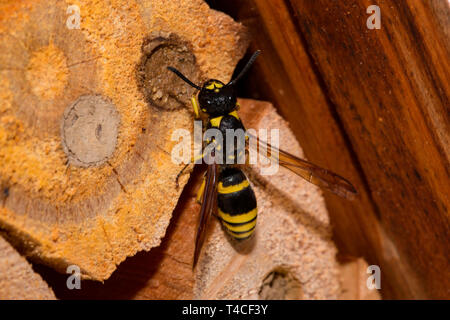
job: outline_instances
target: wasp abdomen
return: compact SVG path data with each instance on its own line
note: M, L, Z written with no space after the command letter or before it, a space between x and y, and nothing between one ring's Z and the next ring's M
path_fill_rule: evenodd
M251 236L256 226L257 208L256 198L247 178L240 169L228 167L224 169L221 173L218 186L218 213L222 224L226 231L233 237L240 240L246 239Z

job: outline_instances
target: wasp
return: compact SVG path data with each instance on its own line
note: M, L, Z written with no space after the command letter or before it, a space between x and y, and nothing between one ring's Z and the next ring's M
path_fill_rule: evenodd
M197 200L201 203L200 216L196 236L193 266L195 268L205 236L206 226L212 214L218 217L223 227L230 236L238 240L245 240L252 236L256 226L257 214L257 203L255 195L247 177L236 164L225 164L226 161L216 161L219 157L214 150L226 149L226 139L220 144L215 139L207 140L206 144L210 146L215 143L213 151L207 154L201 154L201 158L208 164L201 186L197 194ZM190 80L178 70L172 67L166 67L188 84L198 90L197 97L193 94L191 101L196 119L200 119L200 110L207 117L205 129L213 128L219 130L225 138L227 129L246 130L238 115L237 110L239 106L237 102L236 84L248 71L261 51L256 51L236 78L226 84L216 79L208 79L201 87ZM280 164L311 183L328 190L342 197L350 199L356 194L356 190L349 181L335 173L276 148L254 136L261 150L265 150L264 155L272 161L276 161ZM235 145L233 150L223 150L222 154L226 157L236 158L243 153L242 147ZM249 150L248 136L246 136L245 151ZM187 164L181 171L177 179L187 166Z

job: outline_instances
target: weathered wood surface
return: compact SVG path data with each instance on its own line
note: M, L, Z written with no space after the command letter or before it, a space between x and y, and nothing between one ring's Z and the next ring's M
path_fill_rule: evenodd
M192 112L178 101L188 100L193 91L165 68L169 64L179 68L195 81L203 79L202 74L229 79L236 63L242 57L247 43L243 27L224 14L211 10L202 0L169 2L156 0L143 1L35 1L2 1L0 9L0 226L9 240L27 256L65 272L68 265L80 266L83 277L99 280L107 279L119 263L127 257L159 245L182 189L175 189L175 178L181 166L171 162L171 132L178 128L192 128ZM66 23L72 13L66 11L69 5L79 6L81 15L80 29L69 29ZM188 177L179 182L184 185Z
M68 264L82 264L84 276L96 279L106 279L121 261L140 250L157 245L163 235L180 190L175 191L173 181L179 167L167 167L164 152L158 147L163 139L155 133L171 126L192 126L192 114L159 88L172 85L177 96L187 98L191 91L174 77L166 83L161 62L166 54L177 67L187 66L186 72L197 80L204 74L228 79L246 45L241 28L225 15L211 11L200 1L164 2L160 1L110 2L106 5L88 1L73 1L82 8L81 30L65 29L67 3L28 0L3 2L0 8L0 175L0 222L7 235L23 253L52 265L63 272ZM348 202L324 192L337 245L342 253L365 257L370 264L381 265L384 298L449 298L449 180L448 163L449 9L446 1L288 1L257 1L226 1L225 10L248 26L254 39L251 49L262 49L263 53L242 86L243 91L273 102L289 122L308 159L343 175L354 183L360 193L358 201ZM124 296L145 298L194 297L194 280L185 265L190 256L181 237L175 250L168 244L149 253L141 253L127 261L99 291L101 296L110 282L110 290L133 278L135 287L124 286ZM73 118L86 116L82 109L67 113L68 127L61 124L65 109L84 94L95 100L99 93L104 99L99 104L114 105L118 114L105 107L88 119L101 124L101 130L85 121L77 128L93 132L87 140L95 144L93 154L77 138L61 143L61 125L70 138L74 136ZM382 30L367 30L366 7L375 3L381 7ZM145 38L148 53L157 47L159 36L169 50L160 52L149 63L162 68L147 68L141 51ZM190 214L175 221L180 234L195 218L193 207ZM178 262L180 277L175 279L164 273ZM100 132L109 143L94 143ZM142 86L145 76L157 82ZM171 38L167 30L187 41ZM161 149L170 150L170 142L166 141ZM176 59L180 53L184 59L183 64ZM222 1L210 1L219 8ZM97 164L109 157L107 165ZM118 136L116 145L109 139ZM138 179L130 177L139 170Z
M35 273L31 266L24 257L23 257L6 241L0 236L0 300L20 300L25 299L48 300L56 299L54 293L42 279L39 275Z
M195 191L203 173L197 170L186 186L174 211L168 228L160 246L153 248L148 252L144 251L128 258L118 266L116 271L106 280L102 283L97 281L87 280L81 280L81 290L69 290L65 284L67 275L56 272L47 266L35 265L36 269L52 288L59 299L183 299L193 299L194 275L192 271L192 261L198 213L198 206L195 200Z
M336 241L341 252L355 256L365 256L369 263L380 265L383 279L382 290L385 298L448 298L450 285L449 202L450 187L449 170L449 56L449 7L447 1L336 1L318 0L275 1L257 0L241 5L239 1L210 1L213 6L226 12L248 27L253 40L251 49L262 49L262 54L246 81L247 85L242 92L274 103L290 123L308 158L349 178L356 186L360 194L359 201L347 202L325 194ZM366 28L367 7L373 4L381 7L381 30L370 30Z
M203 251L194 274L192 269L195 235L200 206L196 201L196 192L200 186L205 167L196 167L176 209L167 233L160 247L152 249L150 253L141 253L125 261L105 284L83 281L81 290L69 290L61 285L66 277L41 270L59 298L86 298L182 299L200 298L205 299L236 299L240 298L253 299L336 299L340 297L342 289L339 265L336 260L336 249L331 239L331 228L320 190L283 168L275 176L261 176L257 167L248 167L246 171L256 193L259 209L257 230L254 238L239 244L227 237L216 218L211 221ZM247 128L280 128L280 144L295 154L302 156L302 152L286 122L282 120L270 103L251 100L241 100L240 115ZM348 296L354 292L350 288Z
M340 267L341 288L341 292L340 299L345 300L380 300L381 298L380 291L374 288L370 289L367 284L368 278L368 272L367 274L368 264L364 259L360 258L352 258L347 261L342 261Z

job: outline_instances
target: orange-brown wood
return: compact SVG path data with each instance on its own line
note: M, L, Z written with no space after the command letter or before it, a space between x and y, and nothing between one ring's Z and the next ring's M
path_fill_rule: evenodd
M58 273L47 267L36 264L35 268L52 288L59 299L193 299L194 274L192 270L192 259L194 251L195 236L199 207L195 200L195 191L200 183L202 176L201 168L196 168L184 190L175 210L166 234L160 246L148 252L141 252L120 264L112 276L103 283L95 281L85 280L81 281L81 290L68 290L65 284L68 275Z
M322 197L317 188L286 170L288 174L281 172L270 178L259 175L259 171L250 167L244 168L257 195L259 211L258 225L255 235L251 240L237 243L226 236L218 221L213 216L209 221L204 245L196 271L192 270L196 229L199 217L200 206L196 201L196 193L200 186L206 165L196 166L175 210L169 227L161 245L146 253L140 253L121 264L109 279L102 283L86 280L81 282L81 290L68 290L65 284L68 275L60 274L41 266L35 267L54 290L59 299L176 299L259 298L277 297L281 299L338 299L341 289L335 246L331 240L331 230ZM285 122L281 120L270 103L252 100L240 100L240 115L247 128L259 129L265 124L271 126L275 125L286 134L281 140L293 148L290 152L299 153L299 147ZM349 284L341 287L353 287L354 281L346 281L353 276L355 281L361 277L351 270L347 270L344 281ZM291 290L264 280L272 273L278 284L287 283L299 290ZM351 289L347 296L359 297ZM309 279L305 284L302 277Z
M224 14L210 9L202 0L169 2L157 0L119 1L57 1L28 0L0 2L0 229L23 255L63 272L71 265L77 265L83 278L101 281L109 278L119 263L141 251L160 245L182 189L175 189L175 180L181 166L171 160L172 132L179 128L192 129L191 109L184 106L194 91L167 69L168 64L179 68L195 82L201 82L205 74L226 79L231 77L234 67L245 51L247 44L244 27ZM79 9L80 28L69 25L76 16L74 7ZM178 183L184 187L187 177Z
M289 122L308 159L349 179L359 191L358 199L353 203L324 192L337 245L343 255L364 256L369 263L381 266L383 298L449 298L450 279L449 172L449 76L449 8L447 1L365 0L341 1L319 0L258 0L244 1L209 1L214 8L221 9L245 24L253 37L252 50L261 49L262 53L247 78L240 83L240 95L271 101ZM181 111L172 111L172 102L163 105L173 115L160 121L150 121L149 110L134 79L144 39L167 37L171 30L192 44L202 73L214 77L229 76L246 43L242 28L220 13L210 12L216 19L206 19L208 8L200 1L183 1L185 13L198 14L198 19L189 18L176 3L160 4L160 0L141 0L131 4L128 11L121 11L123 24L109 23L102 16L114 17L107 9L122 6L121 1L112 1L107 8L90 3L82 30L67 33L64 27L66 12L63 3L55 4L48 15L48 2L29 0L19 4L7 1L0 17L1 43L5 49L1 55L0 110L3 149L0 182L1 223L6 235L22 252L64 271L67 264L80 260L88 262L82 271L95 279L105 279L126 256L137 252L136 248L116 243L132 239L127 235L109 228L96 206L73 212L80 221L89 221L89 215L98 215L100 232L90 232L77 221L72 223L83 232L65 232L63 222L72 220L63 209L86 188L96 193L104 181L116 195L128 194L138 164L150 164L140 141L145 141L159 155L165 149L145 137L157 139L163 130L154 124L174 126L173 117L190 124L188 111L178 105ZM127 259L103 284L87 280L82 282L82 290L66 290L66 276L45 267L35 267L54 290L58 298L107 298L178 299L194 297L195 278L191 265L198 206L193 199L201 173L197 172L178 205L161 246ZM106 167L106 171L66 167L66 157L60 142L60 119L66 106L81 95L99 93L109 95L123 116L118 152ZM153 197L154 212L159 213L163 206L167 223L179 192L159 178L154 178L162 184L142 189ZM373 3L381 7L381 30L368 30L366 8ZM178 169L173 166L169 174L160 170L143 170L173 182ZM146 98L160 100L165 94L143 85ZM154 66L147 68L157 83L168 79ZM147 220L149 210L129 210L130 217ZM61 195L54 210L48 210L43 200ZM358 286L363 285L365 263L357 266ZM192 21L200 24L203 18L213 25L200 32ZM74 250L71 242L80 233L80 250ZM67 250L46 250L63 241ZM224 284L217 284L205 291L218 293ZM138 202L135 192L131 192L128 204ZM97 24L103 24L105 33L99 33ZM119 226L135 221L123 218ZM115 166L128 159L132 165ZM258 120L247 114L248 123Z

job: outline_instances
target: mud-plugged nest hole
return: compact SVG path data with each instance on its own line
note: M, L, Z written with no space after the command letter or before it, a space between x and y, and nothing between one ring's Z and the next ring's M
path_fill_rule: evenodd
M86 95L80 97L66 108L61 125L61 131L62 145L70 163L74 165L85 167L101 165L111 157L115 150L117 142L118 130L120 119L119 115L114 104L108 99L99 95Z
M263 281L259 291L259 295L260 299L265 300L294 300L302 299L302 290L300 282L287 270L281 268L272 271L265 277Z
M138 86L144 96L146 101L152 106L165 110L176 110L189 104L190 99L195 90L166 68L170 66L174 67L180 71L193 82L199 84L201 81L199 69L197 65L195 57L188 43L182 40L177 36L172 34L170 35L153 35L145 40L142 47L142 57L137 68L137 78Z

